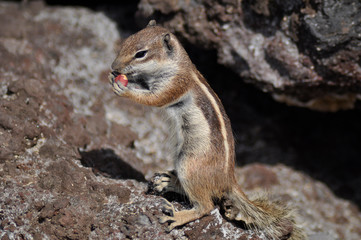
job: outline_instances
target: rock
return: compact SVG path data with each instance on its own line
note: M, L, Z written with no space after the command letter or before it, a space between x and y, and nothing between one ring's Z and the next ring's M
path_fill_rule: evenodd
M208 0L176 1L170 0L166 1L140 0L138 15L148 19L155 18L163 25L191 43L217 51L218 62L230 68L245 80L268 92L278 101L291 105L305 107L321 111L335 111L354 108L356 102L360 100L361 72L360 62L361 50L361 4L358 0L342 1L333 0L313 1L268 1L259 0L255 1L222 1Z
M277 178L279 182L267 188L268 194L272 193L269 197L274 200L279 200L288 202L298 210L300 225L307 230L309 236L329 236L329 239L358 239L358 225L361 220L361 215L358 210L353 209L355 206L346 201L335 198L334 195L323 183L313 180L307 176L282 165L271 166L273 167L262 165L263 171L273 173ZM260 170L259 164L250 164L243 168L237 170L237 176L240 176L239 182L244 188L246 193L251 196L256 196L260 194L260 189L247 185L248 179L244 177ZM260 179L264 178L265 183L269 177L266 175L259 175ZM342 208L350 209L339 216L339 214ZM359 219L355 222L349 221L351 219ZM341 229L346 230L341 233L337 233ZM321 229L329 229L327 230L319 230ZM340 218L345 217L344 220ZM350 229L355 229L355 231Z
M114 22L104 15L83 8L51 7L30 1L27 7L12 2L0 2L0 21L8 23L0 25L0 218L0 239L190 239L264 239L263 235L241 227L224 219L217 208L208 216L168 233L158 220L163 197L147 194L146 180L157 171L171 168L173 164L167 161L166 146L162 142L167 136L167 130L158 110L137 105L113 95L105 77L115 54L113 49L119 40L119 33ZM271 166L259 164L237 168L237 178L251 196L261 189L267 187L275 199L281 199L299 208L302 225L310 235L319 236L326 232L334 239L360 239L360 211L350 202L337 197L323 184L303 174L282 165ZM189 207L187 202L174 196L168 196L178 210ZM265 6L257 6L257 11L267 13ZM290 4L286 11L290 11L297 6ZM171 5L163 8L175 8Z

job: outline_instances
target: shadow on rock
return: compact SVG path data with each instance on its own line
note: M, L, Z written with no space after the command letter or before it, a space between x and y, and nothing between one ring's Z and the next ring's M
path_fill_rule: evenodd
M143 174L134 168L129 164L121 159L120 157L116 155L112 149L101 149L97 150L93 150L86 152L79 151L81 157L80 162L86 167L90 167L95 174L104 176L109 178L118 179L133 179L142 182L146 181Z

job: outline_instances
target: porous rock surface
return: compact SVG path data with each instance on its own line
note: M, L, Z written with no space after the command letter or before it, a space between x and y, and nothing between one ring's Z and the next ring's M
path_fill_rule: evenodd
M153 0L140 0L138 15L148 19L155 18L176 33L194 44L212 49L216 49L218 54L218 62L229 67L250 83L254 84L264 91L271 93L275 100L292 105L304 107L322 111L336 111L342 109L352 109L361 98L361 2L357 0L338 1L334 0L295 0L291 1L249 0L199 0L181 1L167 0L163 1Z
M167 136L167 130L158 110L136 105L113 94L108 84L107 76L119 38L119 33L114 23L103 14L80 8L47 7L38 2L31 3L24 9L21 4L0 2L0 95L0 239L205 239L264 239L263 234L244 230L236 224L227 222L216 209L208 216L168 233L156 219L161 215L161 197L148 194L146 180L158 170L171 169L172 165L167 159L167 150L163 143ZM326 186L301 173L282 165L270 166L258 164L236 169L238 178L249 194L257 193L263 187L268 188L275 199L281 199L300 209L299 221L310 236L320 236L329 239L361 239L361 219L359 210L349 202L335 197ZM178 199L176 205L178 209L189 207L186 202Z

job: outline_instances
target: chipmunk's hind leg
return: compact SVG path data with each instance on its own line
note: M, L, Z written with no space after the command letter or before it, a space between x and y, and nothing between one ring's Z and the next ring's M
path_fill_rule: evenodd
M167 232L169 232L174 228L178 226L181 226L187 223L195 220L198 219L207 214L213 209L213 207L207 208L202 207L198 205L195 205L192 209L179 211L179 212L175 211L174 207L171 203L164 199L162 211L166 214L170 215L168 216L164 216L160 217L160 223L170 223L167 227Z
M183 210L178 212L174 209L173 205L166 200L164 200L163 207L162 211L169 216L164 216L160 218L160 223L168 223L167 231L171 231L175 227L184 225L185 224L198 219L209 213L214 208L214 204L211 195L208 191L202 193L202 189L204 191L202 186L187 185L185 182L185 184L181 184L187 193L189 199L193 206L193 208L189 210Z

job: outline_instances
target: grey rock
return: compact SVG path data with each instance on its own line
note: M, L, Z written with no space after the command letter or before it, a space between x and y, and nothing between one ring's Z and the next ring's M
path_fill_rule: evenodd
M309 237L309 240L336 240L336 238L334 238L326 233L316 233L318 234L313 234L307 237Z
M291 105L310 108L316 110L333 112L344 109L352 109L361 98L361 69L360 65L361 49L361 3L357 0L338 1L334 0L310 1L249 1L218 1L214 0L166 1L142 0L139 5L138 15L148 19L156 17L161 24L169 28L180 36L193 44L210 49L215 49L218 54L218 62L230 68L246 81L255 85L265 92L269 92L276 100Z

